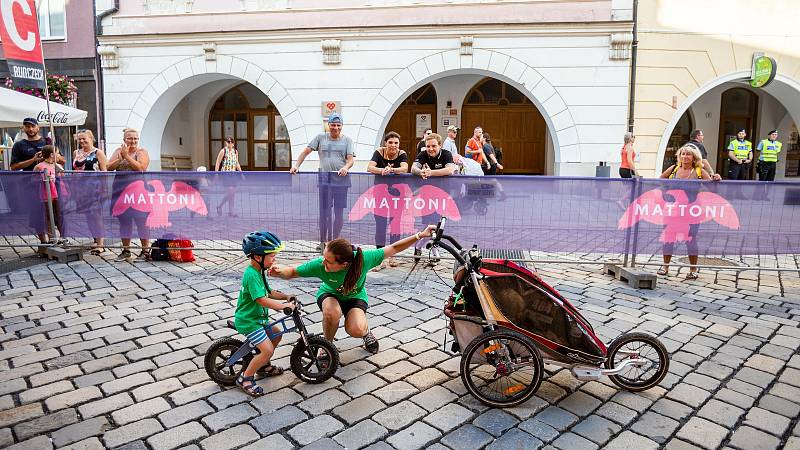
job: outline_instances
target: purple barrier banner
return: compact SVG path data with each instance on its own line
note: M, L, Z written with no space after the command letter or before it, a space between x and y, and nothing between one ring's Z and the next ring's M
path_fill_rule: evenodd
M443 215L449 219L447 231L465 245L477 244L484 248L532 250L554 252L619 253L630 251L646 254L697 252L704 255L800 254L800 182L753 182L512 176L483 177L455 176L424 180L411 175L377 176L356 173L343 178L334 173L236 172L174 172L118 173L68 173L58 179L58 205L62 234L71 237L94 237L171 238L237 240L251 230L270 230L287 240L328 240L339 235L360 244L383 244L414 232ZM28 235L45 229L41 174L5 172L0 174L0 232L4 235Z

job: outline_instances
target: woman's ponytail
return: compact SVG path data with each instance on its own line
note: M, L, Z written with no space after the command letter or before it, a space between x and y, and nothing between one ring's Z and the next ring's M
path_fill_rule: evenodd
M335 257L338 263L349 263L340 291L344 296L353 293L362 274L364 265L363 250L359 247L352 245L345 239L336 239L327 243L327 248Z

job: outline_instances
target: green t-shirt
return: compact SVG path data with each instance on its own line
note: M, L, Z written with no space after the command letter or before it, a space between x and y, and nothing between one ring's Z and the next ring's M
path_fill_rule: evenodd
M242 287L240 291L234 318L234 323L237 331L242 334L246 335L268 324L268 308L263 307L254 300L266 296L271 290L258 270L249 265L244 272L242 279Z
M384 251L382 247L381 249L362 250L363 254L364 262L362 273L355 287L354 292L345 295L338 291L342 285L346 275L347 269L336 272L326 272L323 263L323 258L320 257L310 261L298 267L297 272L300 277L313 277L321 279L323 282L317 293L317 297L323 294L331 294L341 300L361 299L368 303L368 297L364 286L367 274L371 269L379 265L384 260Z

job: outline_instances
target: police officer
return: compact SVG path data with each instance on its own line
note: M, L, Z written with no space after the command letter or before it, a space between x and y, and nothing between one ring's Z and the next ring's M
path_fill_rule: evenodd
M746 129L741 129L737 134L737 139L731 140L728 147L728 154L730 161L728 178L732 180L744 180L748 179L748 175L753 155L752 143L745 139L746 135Z
M765 139L759 142L757 149L759 152L759 160L758 165L759 179L762 181L774 181L778 156L782 148L782 143L776 140L778 135L777 130L771 130L768 135L768 139Z

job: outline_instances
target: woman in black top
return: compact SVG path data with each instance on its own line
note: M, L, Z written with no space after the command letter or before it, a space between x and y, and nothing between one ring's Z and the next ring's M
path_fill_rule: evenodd
M91 247L91 254L98 256L104 251L104 229L102 219L102 209L103 203L102 199L106 197L105 182L106 178L98 176L90 176L86 178L86 192L76 198L77 208L86 215L87 224L94 241ZM105 153L100 149L94 147L95 141L93 133L89 129L79 131L77 135L78 147L73 154L73 170L88 172L107 171L107 159Z
M408 157L405 151L399 149L400 141L400 135L394 131L390 131L384 137L384 146L377 149L374 153L367 167L367 172L377 175L388 175L399 174L408 172ZM387 225L390 217L385 217L374 214L376 225L375 239L376 247L380 248L386 246ZM398 265L391 257L387 262L392 268ZM393 234L390 238L390 242L394 242L401 237Z

